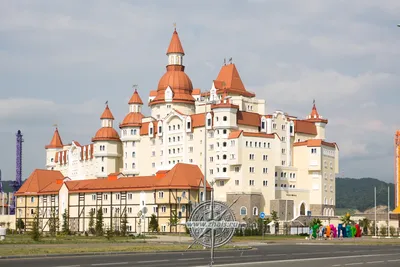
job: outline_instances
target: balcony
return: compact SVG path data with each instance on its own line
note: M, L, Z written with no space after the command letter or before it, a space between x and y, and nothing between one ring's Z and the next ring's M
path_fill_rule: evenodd
M222 172L214 174L214 179L217 180L229 180L230 178L228 174L228 172L222 173L224 172Z

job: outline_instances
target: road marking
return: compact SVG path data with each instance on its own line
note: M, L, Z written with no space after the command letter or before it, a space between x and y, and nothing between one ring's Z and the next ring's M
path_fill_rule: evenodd
M169 262L169 260L152 260L150 261L139 261L136 263L150 263L165 262Z
M347 266L355 265L359 265L363 264L363 262L360 262L356 263L352 263L344 264Z
M399 262L400 260L400 259L396 259L392 260L388 260L388 262Z
M111 266L118 265L125 265L129 263L127 262L117 262L115 263L105 263L91 264L91 266L108 266L113 265Z
M288 254L270 254L268 255L264 255L267 256L285 256Z
M178 261L186 261L189 260L187 261L194 260L202 260L205 258L184 258L182 259L178 259Z
M240 265L241 266L247 266L251 265L253 267L258 266L256 265L263 266L266 264L275 264L280 263L299 262L315 261L332 260L336 260L339 258L335 257L322 257L318 258L312 258L300 259L280 260L275 260L265 261L255 262L239 263L241 264L234 263L226 264L214 265L215 267L220 266L236 266ZM346 256L342 256L341 259L359 258L364 257L368 257L389 256L398 256L398 252L394 254L378 254L364 255Z
M239 256L242 257L261 257L265 255L241 255L243 256Z
M380 263L384 263L384 261L372 261L370 262L365 262L368 264L373 264Z
M222 256L218 257L214 257L217 259L220 258L218 259L227 258L233 258L236 256Z
M57 267L80 267L80 265L68 265L66 266L54 266Z
M336 265L332 265L332 267L337 267L342 265L340 264L334 264Z

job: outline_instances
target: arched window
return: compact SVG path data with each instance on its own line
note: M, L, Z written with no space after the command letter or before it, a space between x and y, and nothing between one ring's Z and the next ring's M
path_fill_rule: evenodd
M132 169L135 169L135 163L132 163Z
M227 116L224 116L223 119L223 121L227 121Z
M224 161L225 160L227 159L227 155L225 153L223 156Z
M135 152L132 152L132 158L135 158Z
M241 207L240 210L240 215L242 216L246 216L247 214L247 208L245 207Z
M257 207L253 207L253 214L254 216L258 216L258 208Z
M104 167L101 167L101 172L104 172Z
M131 129L131 135L134 135L134 131L135 130Z
M223 167L223 172L226 173L227 172L227 168L225 167Z

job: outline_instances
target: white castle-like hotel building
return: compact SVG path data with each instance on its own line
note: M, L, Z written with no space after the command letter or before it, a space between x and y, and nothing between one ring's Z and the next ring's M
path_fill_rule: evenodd
M82 145L76 141L64 146L57 128L50 143L46 148L46 169L51 170L59 170L72 180L90 179L106 177L111 173L121 173L127 176L144 176L153 175L160 170L169 170L177 163L197 164L210 181L215 181L215 199L230 202L240 195L238 206L241 210L235 211L240 216L256 216L262 211L268 214L273 210L289 219L308 214L333 216L335 205L335 176L338 172L338 148L336 144L325 141L325 132L328 121L319 115L314 102L310 115L303 120L279 111L265 115L265 100L257 99L254 93L247 91L234 64L224 64L208 92L202 92L198 89L194 89L183 64L184 52L178 34L175 29L167 52L168 62L166 73L161 77L156 91L151 91L148 101L151 111L150 117L142 114L143 101L135 89L127 107L128 113L119 125L119 134L114 127L114 118L107 104L101 118L101 127L96 133L90 145Z

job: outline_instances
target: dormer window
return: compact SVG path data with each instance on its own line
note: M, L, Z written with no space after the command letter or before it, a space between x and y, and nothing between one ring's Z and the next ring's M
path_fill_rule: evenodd
M265 129L265 121L262 121L261 128L264 129Z

